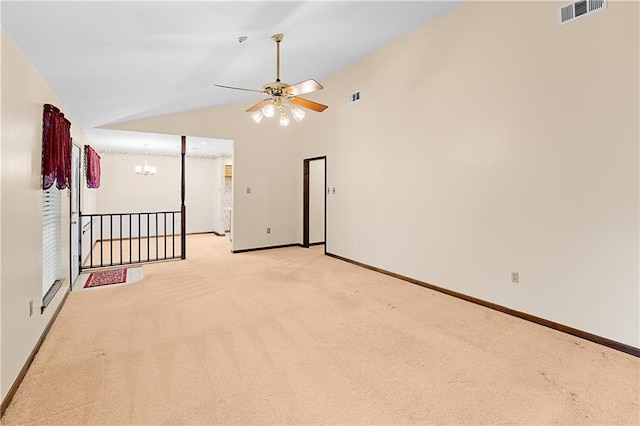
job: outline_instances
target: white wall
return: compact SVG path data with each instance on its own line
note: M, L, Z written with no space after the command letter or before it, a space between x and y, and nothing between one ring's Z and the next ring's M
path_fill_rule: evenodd
M324 185L325 181L325 159L320 160L314 160L309 162L309 244L324 242L325 234L325 189Z
M321 115L309 113L303 122L283 129L267 119L256 127L242 111L251 103L170 115L120 124L113 128L168 133L185 132L200 136L234 139L234 249L301 242L302 159L327 155L328 186L337 188L328 198L327 251L637 347L640 343L639 316L639 210L638 3L612 1L607 10L558 28L556 22L557 2L468 2L322 82L326 89L308 97L331 106ZM361 101L347 105L347 95L355 90L362 90ZM519 285L510 283L510 271L520 272ZM395 232L382 232L393 222ZM275 233L265 235L265 227L271 226Z
M69 205L68 190L63 192L62 231L62 271L65 282L43 314L39 314L42 297L42 229L41 206L41 157L43 104L50 103L60 108L72 123L71 132L74 143L82 146L87 142L85 137L55 95L3 29L2 34L2 92L1 195L1 287L1 361L0 387L3 400L7 394L69 287L70 274L69 267ZM34 301L34 314L30 318L28 308L30 299Z
M144 164L144 154L129 154L101 152L101 186L96 192L97 213L121 213L136 212L181 211L181 159L179 155L155 155L149 154L148 163L157 168L157 174L148 176L139 175L134 172L135 166ZM221 168L221 159L201 158L187 156L185 162L186 184L185 203L187 210L187 233L210 232L215 231L216 200L219 200L219 192Z

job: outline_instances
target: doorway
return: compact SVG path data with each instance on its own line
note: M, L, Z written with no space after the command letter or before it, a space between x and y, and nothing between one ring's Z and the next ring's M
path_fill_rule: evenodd
M308 248L312 245L321 245L326 243L326 156L303 159L303 246Z

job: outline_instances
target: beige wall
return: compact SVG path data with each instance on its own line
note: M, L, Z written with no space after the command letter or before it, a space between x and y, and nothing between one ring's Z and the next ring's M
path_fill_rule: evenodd
M149 154L148 163L157 168L157 173L152 176L137 175L134 170L135 166L144 164L144 154L118 154L101 152L101 186L96 192L97 213L153 212L158 211L181 211L181 158L179 154L169 156ZM220 199L220 181L223 171L220 159L191 157L187 155L185 167L186 190L185 203L187 210L187 233L219 231L216 227L216 200Z
M302 158L327 155L328 185L337 189L328 199L327 251L637 347L640 343L639 316L639 211L638 2L612 2L607 10L558 28L556 22L557 2L469 2L323 81L326 89L308 97L331 105L322 115L310 113L303 123L280 129L271 121L255 126L243 112L245 104L153 118L114 126L123 129L234 139L234 249L300 242L302 207ZM362 101L347 105L347 94L361 89ZM510 271L520 272L520 285L510 283ZM267 238L263 229L270 224L276 235Z
M233 166L233 250L263 247L300 242L302 222L296 207L302 204L301 192L303 163L300 157L302 126L291 126L282 129L276 120L264 121L259 125L255 124L248 115L237 112L253 104L249 103L241 106L234 105L212 110L200 110L109 126L114 129L134 128L139 131L155 133L178 134L182 133L193 136L229 139L234 141ZM265 233L270 226L271 234ZM251 188L251 193L247 194L247 188Z
M329 185L336 186L337 194L329 197L328 251L615 340L639 347L638 204L638 3L611 2L608 10L558 28L555 19L557 2L479 2L466 4L357 63L325 82L328 89L319 96L331 105L328 121L310 126L306 145L313 154L322 143L327 148ZM343 96L356 89L362 90L362 101L348 105ZM510 283L510 271L520 272L519 285ZM393 232L385 232L393 222Z
M3 400L69 287L69 200L67 190L63 195L63 238L62 269L65 282L42 316L39 309L42 301L41 153L43 104L50 103L59 106L72 123L71 132L75 144L83 145L86 139L57 98L6 33L2 29L2 102L1 181L2 193L1 216L2 253L1 262L1 363L0 386ZM34 314L30 318L28 308L30 299L34 301Z

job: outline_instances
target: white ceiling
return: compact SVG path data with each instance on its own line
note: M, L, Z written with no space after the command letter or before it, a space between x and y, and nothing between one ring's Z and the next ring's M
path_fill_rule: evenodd
M458 5L451 1L301 1L295 2L273 1L197 1L193 2L145 1L132 2L116 1L0 1L2 25L53 90L96 147L105 144L122 147L132 143L133 137L143 135L91 129L109 124L164 114L261 99L260 94L216 88L213 83L257 89L275 79L275 44L270 37L277 32L286 34L281 46L281 79L290 84L311 78L322 81L344 67ZM239 36L248 36L246 42L238 43Z

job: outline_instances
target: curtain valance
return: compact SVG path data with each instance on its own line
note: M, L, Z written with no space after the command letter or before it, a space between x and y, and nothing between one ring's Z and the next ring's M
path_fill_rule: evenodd
M100 162L101 158L99 154L91 147L89 145L85 145L85 167L86 183L88 188L99 188L100 184L100 173L101 175Z
M43 115L43 129L42 162L43 189L49 189L55 182L58 189L70 188L71 179L71 146L72 142L71 138L70 129L71 123L65 118L63 113L57 107L45 103Z

